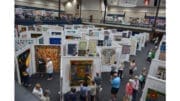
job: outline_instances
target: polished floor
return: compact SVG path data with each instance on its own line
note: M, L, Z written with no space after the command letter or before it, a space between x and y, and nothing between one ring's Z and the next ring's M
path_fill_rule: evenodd
M60 86L59 88L60 82L59 73L56 73L52 76L55 78L51 81L47 81L47 76L46 76L42 78L37 74L32 76L30 81L32 84L32 86L27 88L31 93L34 86L36 82L41 84L43 89L49 89L51 92L51 96L50 94L51 101L60 101L60 94L59 96L58 92L60 88ZM132 56L129 58L134 59L135 59L137 64L138 69L137 70L135 73L135 74L139 75L139 74L144 66L145 67L148 69L150 64L147 62L146 61L147 54L148 50L150 50L153 46L153 44L149 43L148 42L146 47L142 49L142 51L137 52L137 54L136 56ZM109 80L110 78L110 73L108 72L104 72L103 74L102 72L103 83L102 85L103 89L100 95L100 101L109 101L110 99L110 95L111 85ZM122 101L123 97L125 94L125 85L127 82L129 78L128 73L128 69L129 63L126 63L125 66L124 74L124 78L122 80L121 85L119 91L117 95L118 95L118 100L116 101ZM139 101L140 98L142 93L142 90L139 90L138 97L136 101ZM77 101L79 101L78 99Z

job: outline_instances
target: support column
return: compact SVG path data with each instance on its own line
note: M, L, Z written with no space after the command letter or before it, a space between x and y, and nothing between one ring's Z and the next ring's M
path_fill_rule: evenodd
M104 17L103 23L105 23L106 11L107 7L108 3L107 5L107 0L104 0L104 4L105 8Z
M61 0L59 0L59 10L58 15L60 21L60 17L61 5Z
M157 6L155 18L154 23L152 29L152 33L154 34L156 29L157 23L156 22L158 17L160 5L161 0L158 0L158 6Z

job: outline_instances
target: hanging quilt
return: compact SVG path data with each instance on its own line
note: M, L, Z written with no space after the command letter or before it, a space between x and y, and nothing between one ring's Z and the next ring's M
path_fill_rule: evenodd
M114 63L115 59L115 52L116 54L115 49L104 49L101 51L102 57L102 64L105 65L112 65Z
M35 54L36 68L38 67L38 62L39 58L43 58L41 59L46 60L48 58L50 58L52 60L54 69L55 72L59 72L60 68L60 54L61 50L60 46L56 46L44 45L36 45L35 48ZM38 68L37 71L38 73Z
M122 54L130 54L130 45L123 45L122 48Z
M89 85L90 83L90 79L89 81L88 76L91 77L92 77L92 67L93 61L91 60L71 60L70 63L71 63L70 76L70 86L80 86L80 82L84 81L88 82Z

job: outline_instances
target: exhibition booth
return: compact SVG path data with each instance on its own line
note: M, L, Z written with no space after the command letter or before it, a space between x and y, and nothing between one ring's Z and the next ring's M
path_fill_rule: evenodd
M108 29L98 28L92 25L64 25L64 27L58 26L46 25L42 25L26 26L18 25L16 28L18 34L15 39L15 45L16 49L15 52L16 71L18 75L18 81L21 85L22 70L23 66L20 66L24 63L26 64L26 68L30 67L30 75L32 75L40 72L39 67L39 59L46 61L47 58L49 58L53 61L54 72L60 72L60 90L61 94L66 94L73 86L79 90L80 83L84 80L90 81L87 78L89 77L93 79L97 73L107 72L111 72L111 66L116 60L118 66L123 62L129 62L130 55L136 55L136 51L141 51L145 46L145 42L149 40L148 33L143 33L132 35L132 31L123 31L119 32L115 29Z

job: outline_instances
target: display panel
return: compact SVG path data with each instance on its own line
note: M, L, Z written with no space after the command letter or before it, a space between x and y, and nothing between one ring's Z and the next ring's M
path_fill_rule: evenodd
M92 77L92 67L93 61L91 60L71 60L70 63L71 63L70 76L70 86L80 86L80 82L84 81L88 83L89 84L90 84L90 80L88 80L88 76L91 77Z
M38 61L40 58L44 60L48 60L46 59L49 58L52 60L54 69L55 72L59 72L60 68L60 53L61 47L60 46L56 46L44 45L36 45L35 48L35 54L36 68L37 72L39 72L38 65Z

